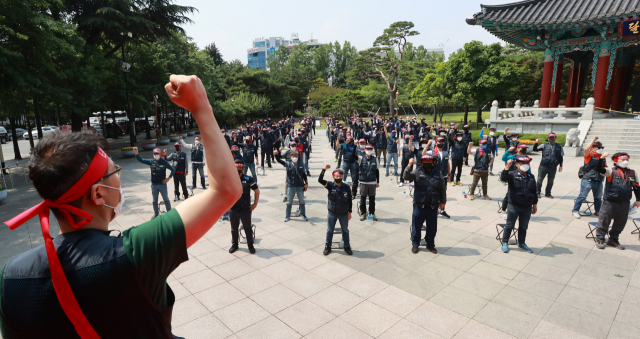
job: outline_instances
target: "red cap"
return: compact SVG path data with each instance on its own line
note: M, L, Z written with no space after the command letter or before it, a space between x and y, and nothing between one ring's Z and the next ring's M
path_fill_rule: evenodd
M615 162L622 160L626 160L629 159L629 156L625 154L621 155L617 156L619 157L613 158L614 163Z
M157 149L157 148L153 150L153 154L155 155L156 154L161 154L161 153L160 149Z
M197 140L201 140L201 137L199 136L197 136L193 139Z
M173 145L176 146L180 146L182 145L178 142L177 142Z
M555 133L551 133L547 136L550 138L553 137L557 138L557 135Z
M520 144L516 147L519 148L528 148L528 145L526 144Z
M244 163L240 162L241 163L235 163L235 167L238 168L243 168L245 167Z
M360 143L365 142L366 144L366 140L364 139L360 139L358 142Z
M464 125L463 128L469 128L469 125Z
M239 149L237 145L233 145L231 148L231 151L239 151Z
M436 142L440 141L444 141L445 139L442 137L438 137L436 140Z
M421 160L429 159L433 159L433 156L430 154L424 154L421 156Z
M225 129L221 129L221 133L222 131L223 133L227 131Z
M525 155L521 156L517 156L516 159L517 162L530 162L531 160L531 158L527 156L523 156Z
M487 140L481 140L480 139L479 144L483 145L481 144L486 144L487 142Z
M348 135L346 139L348 140L352 140L354 138L350 135Z
M365 148L365 150L372 150L375 148L371 145L366 145Z

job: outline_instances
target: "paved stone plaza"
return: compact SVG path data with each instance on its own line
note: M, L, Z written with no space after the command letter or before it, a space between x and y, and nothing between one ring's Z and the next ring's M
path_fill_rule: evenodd
M253 222L257 225L256 254L250 256L244 244L235 254L228 254L231 239L229 221L219 222L196 244L189 249L190 258L173 273L169 281L177 300L173 310L173 333L188 338L544 338L640 338L640 243L630 220L619 240L627 249L596 249L593 240L586 238L588 221L596 221L596 217L573 218L570 212L580 184L577 174L582 158L565 158L565 170L557 175L552 199L542 198L529 226L527 244L535 251L531 255L512 246L508 254L501 253L496 236L496 224L504 222L496 210L507 189L495 177L490 177L489 195L494 201L463 199L462 190L469 187L448 187L447 210L452 219L439 218L436 244L439 254L434 256L422 246L418 254L412 254L409 236L412 208L408 187L398 188L394 177L382 177L377 198L377 222L359 221L355 210L349 226L354 256L348 256L341 250L335 250L327 257L322 255L326 230L326 190L316 180L324 164L336 165L323 130L318 130L313 143L310 185L306 194L308 223L294 216L289 223L283 223L285 205L282 201L285 174L282 166L276 163L273 170L257 178L261 193L259 205L253 215ZM152 215L149 168L132 159L123 159L117 149L110 154L124 169L123 188L126 200L122 213L111 225L112 229L123 230L147 221ZM35 218L15 231L0 226L0 262L43 243L39 221ZM34 188L15 178L17 186L9 192L9 199L0 205L0 220L5 221L40 201ZM462 183L470 184L469 168L464 166ZM533 155L533 173L537 173L540 155ZM498 160L493 173L499 173L504 164ZM151 158L151 152L141 152L143 157ZM52 221L52 234L59 231Z

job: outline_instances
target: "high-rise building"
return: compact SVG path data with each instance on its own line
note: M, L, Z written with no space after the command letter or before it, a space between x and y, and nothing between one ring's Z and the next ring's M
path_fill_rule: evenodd
M271 55L274 55L276 50L282 45L283 45L290 49L301 43L307 44L308 48L315 48L322 44L320 44L317 39L311 39L308 41L301 42L299 39L298 33L292 33L289 40L284 39L281 37L273 37L265 38L263 37L254 39L252 47L247 50L248 60L249 67L267 69L268 59Z

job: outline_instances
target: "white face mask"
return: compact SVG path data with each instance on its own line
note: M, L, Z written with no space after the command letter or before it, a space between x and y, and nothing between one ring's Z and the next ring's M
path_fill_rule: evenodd
M119 190L120 194L120 200L118 204L114 207L115 206L110 206L106 204L104 204L105 206L113 209L115 215L113 219L117 218L120 213L124 203L125 202L125 198L122 191L122 187L118 188L113 187L100 184L95 184L98 186L106 187L107 188Z
M366 155L367 155L371 156L374 152L370 150L366 150L368 151L365 151Z
M200 141L199 140L195 140L195 144L197 147L200 143Z
M517 138L511 138L511 141L515 141L513 142L517 141Z
M298 159L297 157L292 157L291 159L293 163L297 163Z
M160 159L160 155L154 155L154 158L156 161Z
M360 149L364 149L365 147L365 145L359 145Z
M462 137L458 137L457 139L458 141L462 141Z
M626 161L622 161L618 163L618 167L625 168L627 168L629 164L629 161L625 160Z
M496 135L495 134L495 132L490 132L490 136Z
M524 164L520 166L520 170L523 172L528 172L530 168L530 165L526 164Z
M604 152L604 150L603 149L599 149L595 152L598 154L603 154Z
M445 136L445 133L443 132L440 133L441 136Z

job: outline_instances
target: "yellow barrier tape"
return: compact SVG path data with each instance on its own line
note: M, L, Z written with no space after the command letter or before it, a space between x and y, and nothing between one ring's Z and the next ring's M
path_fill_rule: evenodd
M615 112L624 114L637 115L638 115L637 113L633 113L627 112L617 111L609 109L598 107L594 107L597 109L606 110L610 112Z

